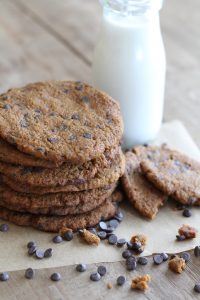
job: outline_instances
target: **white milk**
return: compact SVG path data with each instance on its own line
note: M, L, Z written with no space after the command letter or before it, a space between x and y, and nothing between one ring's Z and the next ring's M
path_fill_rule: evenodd
M141 144L146 143L155 138L161 125L163 112L165 77L166 66L165 63L165 54L160 30L159 17L158 12L153 12L142 15L129 15L125 16L105 9L99 39L95 51L93 67L93 84L98 88L103 90L120 102L125 125L124 140L124 147L130 147L136 144Z

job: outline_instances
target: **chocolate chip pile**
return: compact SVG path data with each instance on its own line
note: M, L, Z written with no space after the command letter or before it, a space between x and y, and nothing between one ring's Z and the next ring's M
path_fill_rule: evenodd
M0 96L0 204L0 218L10 221L18 225L35 227L39 230L57 232L63 227L67 227L73 230L89 227L95 225L102 219L108 219L115 215L117 203L121 200L122 196L120 192L116 190L118 181L125 169L125 160L120 146L123 130L123 124L119 106L112 98L88 85L80 82L58 81L50 81L30 84L22 88L12 89ZM55 237L55 242L59 242L59 237Z

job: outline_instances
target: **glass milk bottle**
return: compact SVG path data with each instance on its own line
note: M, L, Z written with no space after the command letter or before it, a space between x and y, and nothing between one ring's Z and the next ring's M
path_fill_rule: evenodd
M139 144L147 143L155 138L161 126L163 114L164 95L166 64L165 53L160 28L159 15L159 11L162 5L162 0L101 0L103 7L103 15L100 34L95 51L93 65L93 85L109 94L120 103L125 126L124 139L124 147L128 148L134 145Z

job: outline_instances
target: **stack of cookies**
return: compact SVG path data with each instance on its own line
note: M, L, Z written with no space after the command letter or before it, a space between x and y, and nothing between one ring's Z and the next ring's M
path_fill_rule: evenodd
M107 95L81 82L51 81L31 84L19 89L12 89L0 96L0 176L1 180L0 189L0 218L7 220L19 225L36 227L41 230L58 232L61 227L67 227L75 230L96 225L102 218L108 219L116 213L116 202L120 201L121 196L120 192L116 191L117 183L125 168L125 159L120 147L120 141L122 137L123 125L119 105Z

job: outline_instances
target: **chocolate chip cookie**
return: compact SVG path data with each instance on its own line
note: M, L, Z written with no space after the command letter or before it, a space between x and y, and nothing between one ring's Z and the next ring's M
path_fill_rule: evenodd
M147 180L143 175L140 168L140 155L137 155L131 151L127 151L125 155L126 161L126 166L124 175L122 177L122 185L125 192L130 202L139 213L145 217L151 219L155 218L155 217L158 212L159 207L164 204L166 198L164 194L158 190L150 183Z
M116 212L116 205L114 204L108 199L102 204L94 210L87 213L77 215L57 216L34 215L34 214L16 212L2 207L0 207L0 217L4 220L9 221L17 225L24 226L30 226L38 229L44 231L54 232L58 232L61 228L65 227L70 228L75 231L79 229L94 226L99 222L102 218L106 220L114 216Z
M122 136L123 128L123 123L118 103L106 94L86 84L80 82L64 81L49 81L30 84L21 88L11 89L6 93L0 96L0 136L9 143L13 145L19 150L23 152L39 158L56 162L64 161L77 164L83 163L99 156L106 150L118 145Z

